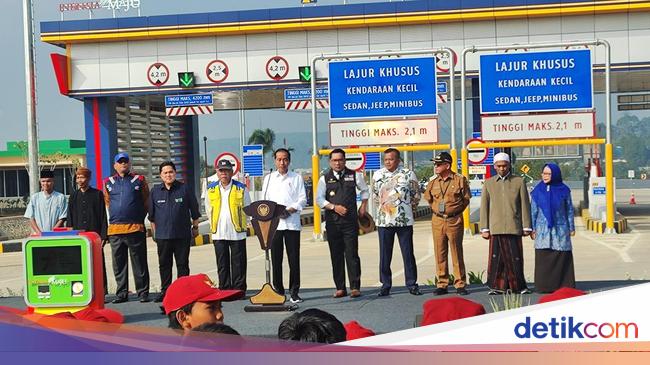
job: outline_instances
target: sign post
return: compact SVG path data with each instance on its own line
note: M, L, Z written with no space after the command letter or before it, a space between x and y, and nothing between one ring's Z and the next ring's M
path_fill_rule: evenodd
M486 147L504 148L534 146L542 142L545 146L569 144L605 144L606 164L606 233L614 233L614 200L613 157L611 139L611 48L608 42L604 40L588 41L565 42L499 46L475 46L464 48L461 57L461 119L466 121L466 92L467 54L477 52L559 48L562 47L566 50L558 51L490 54L481 56L479 76L481 114L544 112L559 112L555 114L539 115L528 115L524 117L558 118L562 116L575 114L566 111L593 112L593 74L591 49L568 50L569 47L604 46L605 102L605 115L606 139L593 138L539 141L540 136L534 136L527 141L488 142ZM511 129L515 119L505 121L504 128ZM463 174L467 176L467 159L463 157ZM466 136L466 125L462 123L462 136ZM539 129L548 128L552 123L544 125L542 121ZM462 155L466 156L467 150L463 148ZM541 134L545 140L549 134ZM488 139L484 130L483 139Z
M391 117L416 116L420 116L424 115L431 116L437 115L436 92L431 92L436 86L434 57L429 57L426 61L423 59L414 58L410 61L406 58L371 60L363 62L377 62L375 65L379 66L378 62L403 62L401 63L389 63L385 65L395 65L406 66L397 70L390 71L393 76L410 78L418 76L414 68L418 62L422 62L420 66L423 66L423 71L418 67L418 73L425 72L432 77L428 78L424 76L422 81L428 85L428 89L419 89L418 86L412 87L413 84L417 85L418 83L406 82L399 85L411 85L407 87L399 86L400 90L404 89L405 93L413 97L416 93L423 92L422 98L415 97L415 103L412 98L409 104L409 99L401 97L392 104L388 100L386 105L382 100L374 100L382 103L376 105L386 106ZM421 50L389 51L352 54L346 54L345 59L377 57L402 56L403 57L421 55L433 55L439 53L445 53L451 58L453 58L453 52L450 48L442 47L437 49ZM339 65L338 74L334 74L332 68L329 69L330 111L330 118L338 113L332 114L332 101L338 100L340 109L352 109L343 105L351 103L340 97L349 93L353 96L357 95L356 91L367 92L369 89L356 89L348 91L342 84L335 81L340 87L337 91L340 95L336 96L332 96L332 79L337 78L349 81L354 79L349 77L345 79L346 68ZM311 118L312 122L312 180L314 181L313 189L315 195L317 192L317 182L319 178L319 160L317 134L317 116L316 109L312 108ZM450 83L449 88L450 94L450 124L451 136L450 151L453 159L457 159L455 131L454 83ZM341 58L341 54L331 54L313 57L311 63L311 67L313 74L311 78L312 105L316 104L316 97L315 92L317 83L316 64L319 61L330 61ZM314 208L314 238L318 239L322 238L321 229L320 210L316 205ZM382 118L381 115L386 114L386 111L376 112L380 109L374 107L375 104L370 103L375 110L367 117L374 118ZM360 117L354 113L345 113L340 119L355 118ZM449 74L454 76L454 63L450 61L450 67ZM399 108L407 108L408 114L403 111L398 111ZM374 89L370 88L370 92L379 91L378 87ZM374 84L364 86L383 86ZM362 110L361 115L368 113ZM379 71L381 77L381 72L386 73L385 69L384 71ZM339 62L330 62L330 64L335 64ZM413 61L415 64L406 64ZM392 86L396 87L394 80ZM380 99L382 93L378 93ZM361 87L365 85L355 85ZM343 112L348 112L348 110L343 110Z
M244 174L247 174L252 177L258 177L263 176L264 169L263 164L263 145L245 145L242 147L243 165L243 170Z

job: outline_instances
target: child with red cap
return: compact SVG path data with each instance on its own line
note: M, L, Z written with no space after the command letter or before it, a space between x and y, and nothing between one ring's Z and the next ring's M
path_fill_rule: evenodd
M221 301L230 301L235 300L245 294L240 290L219 290L212 281L206 274L197 274L179 278L169 286L163 301L163 308L165 313L169 319L169 328L183 330L186 334L194 328L207 323L222 323L224 318L221 305Z
M423 314L421 322L421 326L423 326L445 322L485 314L486 312L482 305L473 301L458 297L450 297L452 298L436 299L427 300L423 305Z

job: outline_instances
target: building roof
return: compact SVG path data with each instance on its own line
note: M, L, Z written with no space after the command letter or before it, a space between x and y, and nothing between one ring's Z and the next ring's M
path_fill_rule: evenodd
M86 155L86 142L83 140L43 140L39 142L39 155L47 155L56 153L60 153L70 155ZM26 141L10 141L6 143L7 149L4 151L0 151L0 158L11 157L19 157L25 155L25 151L24 153L19 144L25 144L26 149Z
M581 15L650 10L650 1L645 0L453 0L414 0L410 1L299 7L168 15L40 22L41 41L63 46L67 43L84 42L117 41L136 39L169 38L275 32L282 32L377 26L404 25L551 16Z

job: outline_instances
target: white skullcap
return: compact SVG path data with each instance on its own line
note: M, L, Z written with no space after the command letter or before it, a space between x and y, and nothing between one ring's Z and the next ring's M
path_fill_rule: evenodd
M508 154L503 152L500 152L495 155L493 159L494 163L501 161L505 161L509 163L510 163L510 158Z

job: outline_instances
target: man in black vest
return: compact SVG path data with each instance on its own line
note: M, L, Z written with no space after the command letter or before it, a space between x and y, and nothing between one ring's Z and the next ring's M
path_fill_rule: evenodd
M355 298L361 296L360 287L361 268L358 252L358 216L366 214L367 201L369 196L368 187L362 176L358 176L355 171L345 168L345 152L341 149L333 149L329 155L330 163L330 168L325 175L319 179L317 194L317 204L325 211L326 229L333 271L333 277L336 288L334 298L340 298L347 295L345 283L345 273L344 260L347 268L351 291L350 297ZM356 202L357 190L359 190L362 202L357 215Z

